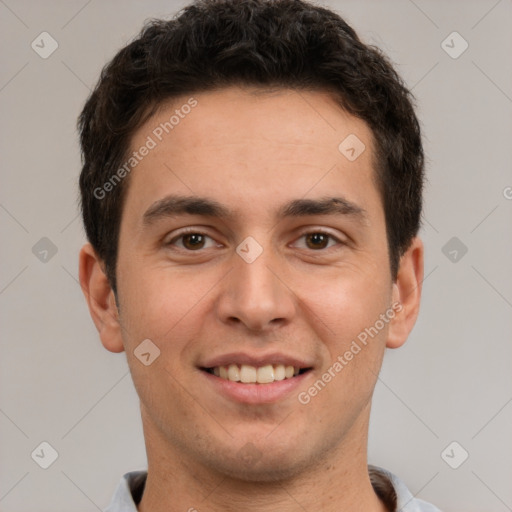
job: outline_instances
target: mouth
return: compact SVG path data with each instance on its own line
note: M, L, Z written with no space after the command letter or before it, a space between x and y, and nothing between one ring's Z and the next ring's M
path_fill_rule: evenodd
M244 352L234 352L217 356L199 362L197 366L200 374L204 377L205 393L213 393L210 397L214 400L213 396L219 396L231 402L248 405L273 404L287 400L310 380L310 376L314 376L314 361L310 359L301 359L288 354L274 352L270 353L251 354Z
M204 367L200 369L221 379L233 382L245 384L259 384L263 385L286 380L292 379L311 370L313 368L279 364L268 364L261 366L254 366L247 364L239 364L231 363L231 364L209 367Z

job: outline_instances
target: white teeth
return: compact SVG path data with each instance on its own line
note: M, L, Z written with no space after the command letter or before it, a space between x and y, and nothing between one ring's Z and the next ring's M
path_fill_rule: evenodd
M274 380L277 381L284 380L285 378L285 369L284 365L278 365L274 366Z
M266 384L291 378L299 374L300 368L289 365L285 366L281 364L275 365L267 365L260 367L256 367L244 364L240 366L231 363L229 366L219 366L212 369L214 375L221 378L235 382Z
M254 367L247 365L242 365L240 369L240 381L244 383L255 383L257 380L257 369Z
M227 374L228 380L229 380L237 382L241 380L240 373L238 366L234 364L230 364L228 368L228 376Z
M262 367L258 368L257 373L257 382L260 383L270 383L274 381L274 369L272 365L267 365Z

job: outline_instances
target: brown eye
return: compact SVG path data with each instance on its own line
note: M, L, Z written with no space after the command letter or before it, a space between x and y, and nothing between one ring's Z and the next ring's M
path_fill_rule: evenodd
M200 232L191 230L183 231L168 242L165 245L171 248L177 248L182 251L195 252L201 252L205 250L222 247L222 244L218 244L212 237Z
M308 248L313 249L322 249L326 248L329 242L330 236L324 233L311 233L306 235L305 234L306 240L306 244Z
M187 234L182 236L183 246L187 249L191 250L195 250L203 248L205 244L205 236L198 233Z

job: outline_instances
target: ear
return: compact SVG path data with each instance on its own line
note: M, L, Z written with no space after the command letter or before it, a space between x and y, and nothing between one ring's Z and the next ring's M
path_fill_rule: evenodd
M395 308L395 316L389 324L388 337L386 346L389 348L397 348L403 345L407 339L416 321L419 312L424 269L424 249L422 241L416 236L410 246L401 258L396 281L393 285L392 300L392 304L401 305Z
M106 349L112 352L121 352L124 350L121 333L118 310L114 294L103 268L103 263L98 257L91 244L85 244L80 251L79 260L79 278L82 290L87 301L91 317L99 333L102 343Z

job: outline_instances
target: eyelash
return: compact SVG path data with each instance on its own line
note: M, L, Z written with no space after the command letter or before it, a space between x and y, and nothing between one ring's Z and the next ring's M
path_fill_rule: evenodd
M181 239L186 235L195 234L215 240L213 238L197 229L191 228L186 228L165 244L168 246L173 246L175 242ZM297 239L298 240L308 235L317 234L321 234L327 236L331 240L335 242L340 245L346 245L346 243L341 240L333 235L333 234L321 229L315 229L313 230L305 231L301 233ZM324 252L333 247L329 247L317 249L308 249L314 252ZM195 252L199 252L203 250L202 248L195 251L180 247L179 250L181 250L192 253Z

